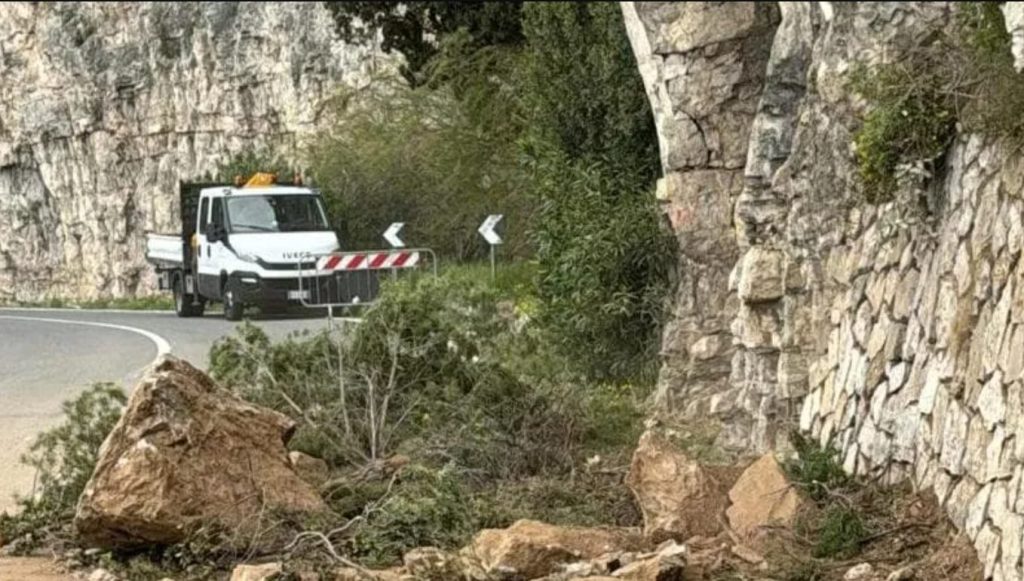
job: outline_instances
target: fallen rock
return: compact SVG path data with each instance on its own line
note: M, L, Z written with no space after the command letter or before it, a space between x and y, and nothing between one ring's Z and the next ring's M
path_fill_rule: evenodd
M862 581L871 577L874 571L872 565L868 563L861 563L847 570L843 577L844 581Z
M312 513L326 509L318 493L296 474L289 463L285 446L296 425L283 414L247 403L215 384L208 376L184 361L167 355L149 371L131 395L126 410L102 446L97 466L78 504L75 525L82 541L89 545L107 548L124 548L181 542L200 525L235 533L250 542L263 514L286 513Z
M119 581L119 578L108 570L101 568L99 568L92 571L88 577L86 581Z
M684 540L692 536L714 536L721 532L720 516L729 503L725 492L729 484L721 482L707 469L678 450L664 437L650 429L642 436L633 456L626 483L633 493L642 512L644 520L644 534L654 542L670 539Z
M328 481L329 477L329 468L326 461L298 451L293 451L288 454L289 461L294 471L305 481L313 487L318 488Z
M760 564L765 560L762 554L745 545L733 545L731 548L732 553L741 559L752 564Z
M792 526L802 502L801 496L792 486L787 477L773 455L769 452L745 470L728 494L732 504L726 511L730 527L740 536L749 538L766 525Z
M460 556L451 554L434 547L420 547L407 552L403 557L404 573L414 579L439 580L443 579L452 581L478 579L487 577L479 567Z
M655 554L654 556L634 562L614 572L611 576L616 579L628 581L684 581L685 561L682 555L667 555Z
M478 562L485 572L533 579L556 573L562 565L573 562L594 559L611 552L636 550L641 544L641 538L636 532L626 529L569 527L561 527L530 520L520 520L505 529L489 529L481 531L464 551L466 556Z
M574 581L578 579L611 578L610 574L636 561L639 556L637 553L619 552L604 554L593 559L565 564L559 566L559 572L542 578L536 581Z
M275 575L282 573L283 567L281 563L277 562L262 564L242 564L235 567L231 576L230 581L263 581L270 578Z
M914 568L910 566L908 566L893 571L887 576L886 581L909 581L915 578L916 572Z
M402 568L394 568L386 570L360 570L349 567L343 567L333 571L333 577L323 576L322 579L333 581L409 581Z

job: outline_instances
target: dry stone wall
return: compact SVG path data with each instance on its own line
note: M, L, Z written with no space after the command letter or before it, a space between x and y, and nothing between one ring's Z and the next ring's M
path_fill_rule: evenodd
M704 338L697 333L666 337L665 364L660 388L662 412L685 422L714 418L721 424L720 443L751 453L785 445L785 431L796 427L841 450L846 471L889 483L910 481L920 488L933 490L955 523L974 541L990 579L1024 580L1021 557L1024 534L1024 314L1024 160L1018 151L977 135L960 135L936 168L908 167L894 201L874 206L863 202L852 140L866 106L848 87L850 73L859 62L869 66L897 57L896 41L949 25L956 9L949 3L796 3L779 3L779 23L766 43L770 50L750 120L742 179L714 208L729 203L728 234L723 231L724 220L689 225L673 219L683 250L693 240L730 238L730 253L705 254L705 268L713 273L726 266L732 271L718 301L675 311L684 329L722 314L730 318L729 331L719 334L719 353L729 353L729 377L697 388L676 370L691 368ZM625 5L643 26L628 26L642 71L652 60L636 37L650 41L661 28L698 36L741 22L736 4L703 3L687 10L701 14L701 26L655 21L665 8L652 2ZM665 111L685 103L661 78L645 74L658 125L667 125ZM669 164L674 154L662 152L669 192L685 192L699 182ZM1003 6L1017 59L1021 63L1021 3ZM717 70L693 92L723 85L730 78ZM701 245L691 245L688 260L700 262ZM668 194L665 205L670 216L679 204ZM662 137L661 147L678 147L680 143Z
M85 298L136 294L151 289L153 280L143 256L145 230L174 230L177 222L177 180L198 177L243 148L271 145L290 158L303 138L323 122L323 102L342 86L365 86L374 70L388 64L374 47L345 45L336 36L330 15L321 3L0 3L0 200L0 300L35 300L50 295Z

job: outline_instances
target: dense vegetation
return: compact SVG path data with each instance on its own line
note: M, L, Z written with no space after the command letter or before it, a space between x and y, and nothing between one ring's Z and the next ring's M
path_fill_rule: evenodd
M561 3L509 5L473 4L456 17L432 3L412 3L408 12L398 14L391 5L367 3L334 7L342 33L356 35L351 20L392 23L384 39L408 57L418 83L413 87L384 80L388 90L340 94L332 110L337 123L309 148L310 167L329 200L332 217L347 245L380 246L379 233L391 221L405 221L410 244L433 247L448 261L483 258L487 250L474 229L488 213L504 213L508 244L500 250L504 257L536 259L540 322L574 367L591 378L633 380L653 369L674 247L658 219L652 193L659 166L653 121L617 5ZM437 43L428 50L411 40L425 30L437 35Z
M1009 36L999 4L994 2L959 3L955 21L948 31L936 31L923 39L912 39L900 52L901 56L879 67L854 70L851 87L868 101L869 109L855 137L857 159L866 197L871 202L885 202L892 198L907 167L922 166L927 175L936 175L944 155L958 131L975 132L999 138L1016 147L1024 146L1024 77L1014 70Z
M326 494L338 520L316 524L326 531L353 522L348 534L334 540L348 553L373 566L393 563L409 548L426 545L456 548L482 527L505 526L525 516L565 524L635 524L639 518L621 478L641 426L643 388L587 383L546 341L547 334L529 317L536 300L530 293L529 268L521 266L492 284L475 269L451 269L438 279L424 277L395 282L362 319L340 334L321 334L272 344L258 327L245 326L211 351L211 373L248 399L289 414L301 425L290 447L326 459L336 474ZM409 463L393 476L385 468L395 458L407 458ZM366 467L376 466L383 476L366 478Z

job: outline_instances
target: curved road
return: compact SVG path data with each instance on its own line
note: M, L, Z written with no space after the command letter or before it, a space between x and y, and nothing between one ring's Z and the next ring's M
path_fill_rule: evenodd
M158 354L168 351L202 368L206 367L209 348L217 339L233 333L236 325L214 315L193 319L180 319L171 313L157 312L54 309L0 309L0 512L14 507L12 494L30 492L33 480L33 471L18 461L37 433L59 423L61 418L60 403L98 381L116 382L129 389ZM323 329L327 322L322 318L276 318L254 321L274 340L280 340L292 334Z

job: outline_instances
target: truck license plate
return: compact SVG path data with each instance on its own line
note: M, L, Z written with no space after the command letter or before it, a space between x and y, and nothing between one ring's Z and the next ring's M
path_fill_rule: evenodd
M288 290L288 299L294 300L305 299L309 299L309 290Z

